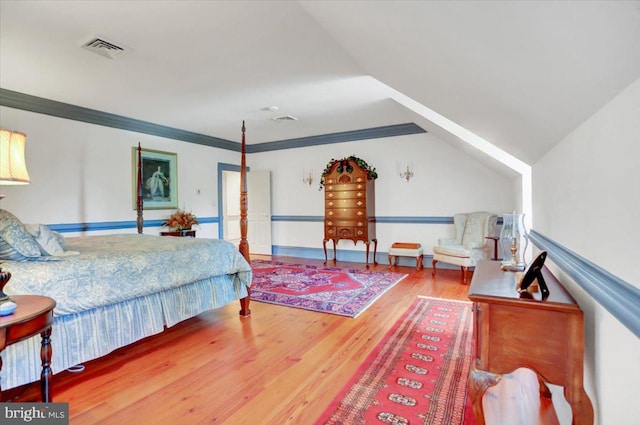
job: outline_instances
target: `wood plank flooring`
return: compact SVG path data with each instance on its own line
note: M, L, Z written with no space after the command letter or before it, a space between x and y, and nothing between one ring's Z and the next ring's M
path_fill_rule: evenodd
M61 372L53 377L53 401L69 403L70 421L73 425L94 424L312 424L385 334L418 295L461 300L467 300L468 285L461 285L461 271L440 269L436 278L432 278L430 270L398 266L392 270L409 275L355 319L256 302L251 302L252 318L238 317L238 302L185 321L161 333L120 349L102 358L86 363L82 373ZM36 383L3 392L3 398L10 401L39 401L39 387ZM290 262L322 265L322 261L283 257L253 256L259 258ZM338 262L342 267L365 268L365 264ZM378 264L370 270L388 270L387 264Z

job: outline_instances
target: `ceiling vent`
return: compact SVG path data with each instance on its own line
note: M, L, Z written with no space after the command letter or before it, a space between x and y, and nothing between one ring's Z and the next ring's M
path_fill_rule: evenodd
M126 47L117 45L114 43L106 40L102 37L96 37L83 44L82 47L88 50L108 58L113 59L123 54L127 53L130 49Z
M271 118L272 120L277 121L295 121L299 120L297 118L290 115L282 115L284 116L280 116Z

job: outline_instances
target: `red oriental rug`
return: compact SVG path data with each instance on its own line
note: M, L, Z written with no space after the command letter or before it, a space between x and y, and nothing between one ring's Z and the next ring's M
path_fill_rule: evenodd
M265 261L261 260L252 260L251 264L253 271L253 276L251 288L251 300L293 307L351 317L355 317L369 306L385 292L407 276L406 274L364 270L343 269L339 268Z
M467 392L467 380L472 362L472 322L471 303L459 301L419 297L385 336L357 372L335 398L315 424L392 424L469 425L476 424Z

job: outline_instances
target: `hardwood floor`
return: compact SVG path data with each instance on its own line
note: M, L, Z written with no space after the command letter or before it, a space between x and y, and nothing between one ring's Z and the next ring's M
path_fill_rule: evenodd
M86 363L84 371L79 373L62 372L53 376L53 399L57 402L69 402L70 424L199 424L203 423L246 424L312 424L383 336L418 295L464 300L469 286L461 284L460 270L438 270L437 278L432 278L430 269L417 270L413 267L394 267L395 271L409 274L406 278L386 293L356 319L256 302L251 302L252 318L238 317L239 303L235 302L225 307L202 314L102 358ZM39 385L35 384L3 392L6 401L39 401ZM322 265L322 261L281 257L272 257L279 261ZM342 266L365 268L363 263L338 263ZM372 270L388 270L387 264L377 264Z

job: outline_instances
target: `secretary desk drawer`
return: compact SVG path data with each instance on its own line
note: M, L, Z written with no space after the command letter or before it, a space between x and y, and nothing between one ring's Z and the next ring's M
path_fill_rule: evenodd
M366 185L363 183L346 183L344 184L330 184L325 186L327 192L350 191L366 190Z
M336 185L350 184L348 183L339 183L339 179L337 178L326 177L325 180L325 184L332 184ZM366 177L360 176L353 178L353 182L354 181L358 183L366 183L367 180Z
M347 219L325 219L325 226L328 227L334 226L339 227L356 227L360 228L365 227L367 223L366 219L355 220Z
M325 207L329 209L344 208L358 208L366 206L366 202L364 198L354 198L350 199L327 199L325 202Z
M325 200L336 199L347 199L360 198L364 199L366 196L366 191L362 190L358 191L344 191L326 192Z
M365 236L366 232L366 228L359 228L343 226L334 226L330 227L328 225L325 229L325 239L333 238L348 239L357 238Z
M364 209L353 208L331 209L327 208L325 212L326 219L334 218L338 218L357 219L361 218L366 219L366 210Z

